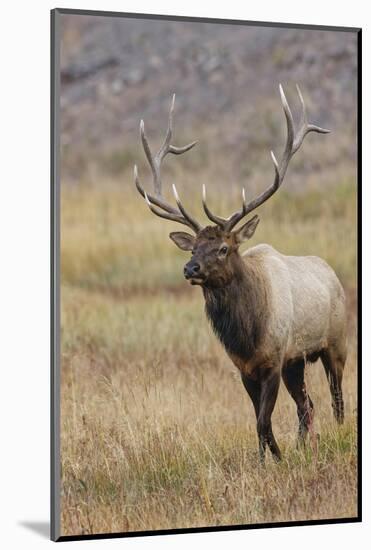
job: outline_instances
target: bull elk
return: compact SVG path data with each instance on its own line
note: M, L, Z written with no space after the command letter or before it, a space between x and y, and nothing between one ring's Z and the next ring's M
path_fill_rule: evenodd
M344 409L342 393L342 380L346 354L346 320L344 291L335 273L325 261L315 256L286 256L267 244L256 245L240 255L238 246L253 236L260 219L255 215L238 228L237 224L271 197L281 186L290 161L309 132L325 134L328 130L308 123L304 101L298 85L297 90L301 105L301 118L299 129L295 131L292 114L281 85L279 89L287 126L287 139L281 162L271 152L274 168L274 182L257 197L248 202L242 189L242 208L227 218L222 218L211 211L206 202L206 189L203 185L203 209L213 225L203 227L186 211L179 198L175 185L171 186L178 207L174 207L163 198L161 178L161 163L168 153L179 155L191 149L196 142L178 148L171 144L175 95L172 100L166 136L156 156L152 154L142 120L140 124L141 141L153 175L154 194L148 194L139 182L137 166L133 167L135 184L151 211L158 216L188 226L195 235L184 232L172 232L169 236L180 249L191 252L192 256L184 268L184 276L193 285L200 285L204 294L206 314L214 331L231 359L240 372L243 384L252 401L256 416L260 458L263 463L267 444L275 460L281 460L281 453L272 431L271 417L277 398L281 376L296 405L299 423L298 441L304 441L310 427L313 411L313 404L306 390L304 372L306 363L321 358L329 384L334 415L338 423L343 423Z

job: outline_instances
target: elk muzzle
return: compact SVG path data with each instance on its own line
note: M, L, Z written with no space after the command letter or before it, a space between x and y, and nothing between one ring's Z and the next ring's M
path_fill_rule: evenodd
M205 281L205 276L202 272L202 268L200 263L196 259L191 259L184 267L184 275L187 280L189 280L192 285L201 284Z

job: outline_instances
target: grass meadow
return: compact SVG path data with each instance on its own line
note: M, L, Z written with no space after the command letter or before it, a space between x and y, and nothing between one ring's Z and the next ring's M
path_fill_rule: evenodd
M274 431L285 458L277 465L267 453L266 467L259 466L254 410L235 369L210 329L205 316L201 289L188 285L181 274L187 255L176 248L167 235L178 226L152 215L132 185L130 173L123 184L107 180L96 185L83 182L77 186L62 184L61 211L61 457L62 468L61 535L68 535L349 517L357 515L357 450L356 237L356 193L354 181L339 181L327 187L308 186L308 190L289 194L284 188L259 211L261 222L250 245L267 242L285 254L320 255L333 266L345 287L348 301L349 349L344 381L346 422L339 428L333 420L328 386L321 362L307 366L306 379L315 408L314 433L306 448L296 449L297 418L295 405L282 383L273 417ZM223 216L239 206L237 186L224 196L209 184L210 205ZM179 191L186 205L201 218L201 191L196 185L187 193L187 182L180 178Z

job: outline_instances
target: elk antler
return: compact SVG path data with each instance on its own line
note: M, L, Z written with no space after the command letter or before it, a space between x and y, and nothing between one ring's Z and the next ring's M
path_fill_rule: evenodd
M203 185L203 206L206 214L211 221L222 227L224 231L231 231L236 224L252 211L261 205L276 192L282 183L290 160L301 145L306 135L311 131L324 134L331 131L308 123L305 104L300 90L298 85L296 85L297 90L302 107L302 111L299 130L295 133L292 114L284 93L281 83L279 87L281 99L287 123L287 137L285 149L279 165L273 152L271 150L271 156L273 161L275 172L275 177L272 185L257 197L248 203L246 203L244 188L242 191L242 209L234 213L227 219L217 216L210 211L206 204L206 189Z
M172 186L173 193L178 207L177 209L167 203L162 194L161 169L161 164L165 156L169 153L179 155L191 149L197 142L195 141L182 147L176 147L170 144L172 136L173 124L173 114L175 102L175 93L172 99L168 121L168 127L164 141L157 154L153 156L145 133L143 119L140 123L140 133L143 146L147 159L150 165L153 176L154 195L148 194L142 187L139 181L137 166L134 166L134 177L136 186L139 192L145 199L151 211L158 216L187 225L197 234L202 228L200 224L189 214L187 213L180 200L174 183Z

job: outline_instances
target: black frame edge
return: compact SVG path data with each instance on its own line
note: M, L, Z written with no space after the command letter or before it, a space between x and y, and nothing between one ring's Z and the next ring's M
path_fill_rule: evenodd
M59 59L60 39L58 10L51 10L50 31L50 60L51 64L50 77L50 88L51 92L50 103L50 197L51 204L50 213L50 246L51 262L50 285L51 308L50 327L51 334L50 351L50 375L51 379L50 396L51 421L50 426L50 452L51 456L50 479L51 490L50 495L50 540L57 541L60 537L60 378L59 359L60 355L59 296L59 163L59 80L60 66Z
M117 538L148 537L153 536L187 534L234 531L258 529L279 528L298 526L325 525L339 524L356 523L362 522L358 516L353 518L341 518L335 519L313 520L298 521L274 523L268 523L245 525L232 525L209 527L203 527L179 529L160 530L150 531L141 531L93 534L60 536L56 542L66 542L82 540L91 540Z
M261 26L268 27L290 28L314 30L325 30L343 32L357 32L361 29L358 27L352 27L321 25L296 23L270 22L234 19L212 18L194 16L164 15L144 13L126 12L91 10L68 8L55 8L55 11L63 15L82 15L106 17L114 17L157 20L192 22L215 23L220 24Z
M362 29L357 30L357 135L357 351L357 434L357 450L358 496L358 516L362 522Z

